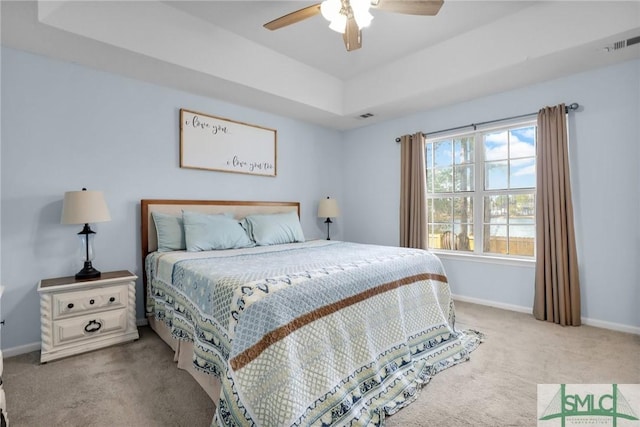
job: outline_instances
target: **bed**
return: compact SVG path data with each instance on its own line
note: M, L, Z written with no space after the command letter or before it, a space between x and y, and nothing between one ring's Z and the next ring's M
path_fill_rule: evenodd
M455 310L444 270L438 258L423 250L319 240L304 241L299 223L300 205L295 202L257 202L142 199L141 204L141 225L146 314L152 328L174 351L179 368L188 370L209 395L217 407L211 426L283 426L384 425L384 419L414 401L418 392L436 373L467 359L483 338L480 333L455 329ZM226 249L208 250L218 244L199 238L210 231L209 221L238 225L250 242L235 243ZM175 231L176 221L186 235L186 248L174 246L168 230Z

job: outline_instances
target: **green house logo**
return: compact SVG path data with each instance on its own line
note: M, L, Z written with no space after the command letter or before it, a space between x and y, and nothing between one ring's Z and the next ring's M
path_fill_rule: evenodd
M635 425L640 425L638 418L631 405L619 389L617 384L611 384L611 391L596 393L587 391L567 393L566 384L560 384L559 389L549 403L539 419L540 421L559 420L562 427L566 427L567 418L575 425L609 425L617 427L619 420L630 420ZM537 423L542 427L545 423Z

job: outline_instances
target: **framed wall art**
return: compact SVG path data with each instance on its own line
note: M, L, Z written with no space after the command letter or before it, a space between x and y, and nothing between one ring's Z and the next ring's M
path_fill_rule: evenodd
M180 109L180 167L187 168L229 172L268 176L275 177L277 171L276 167L277 153L277 134L276 130L227 119L185 109Z

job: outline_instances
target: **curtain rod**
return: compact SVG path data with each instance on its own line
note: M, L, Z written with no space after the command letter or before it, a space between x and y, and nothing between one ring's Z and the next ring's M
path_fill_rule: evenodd
M441 133L473 127L474 130L476 130L478 126L509 120L531 116L538 113L528 113L530 114L525 114L498 119L476 123L473 123L468 125L455 127L436 131L427 133L423 132L423 135L426 136ZM568 113L569 111L576 110L580 107L578 103L572 103L565 107L565 113ZM394 140L398 143L402 140L399 136Z

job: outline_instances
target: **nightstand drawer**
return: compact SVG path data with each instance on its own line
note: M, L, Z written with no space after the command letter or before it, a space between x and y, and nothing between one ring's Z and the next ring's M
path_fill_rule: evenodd
M57 319L98 310L124 308L127 306L128 296L128 285L120 285L73 292L62 293L53 295L53 320Z
M53 345L55 346L85 339L93 338L97 336L119 332L124 332L127 328L127 315L128 313L126 309L120 309L74 317L53 322Z

